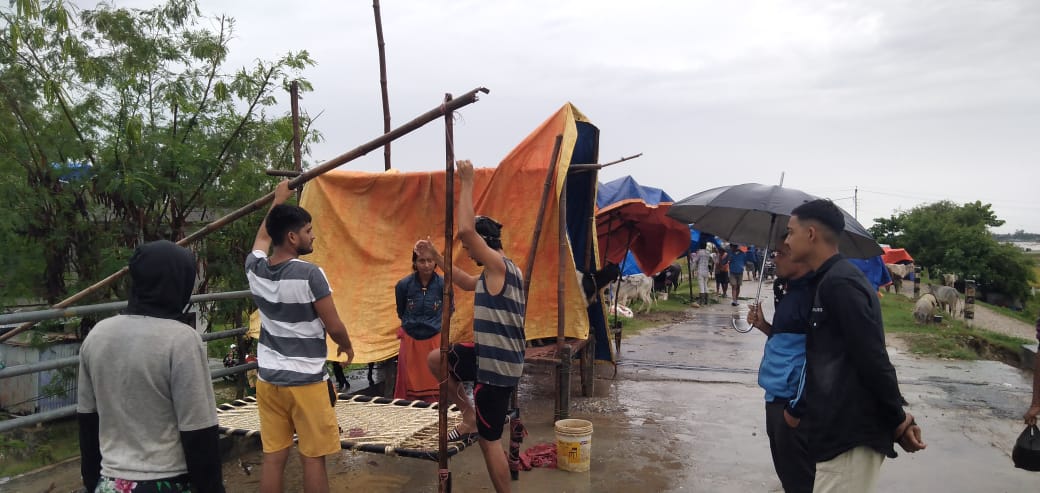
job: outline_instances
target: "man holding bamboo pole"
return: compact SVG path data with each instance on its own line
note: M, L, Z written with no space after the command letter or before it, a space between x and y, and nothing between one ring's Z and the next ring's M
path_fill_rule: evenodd
M473 204L474 171L471 161L463 160L456 163L461 186L456 214L457 234L469 256L484 269L479 276L474 276L452 265L452 281L458 288L474 292L474 342L453 345L447 355L449 371L445 382L449 398L462 412L463 422L448 434L449 440L465 440L477 436L492 483L497 493L510 492L510 477L509 466L501 444L501 439L509 408L510 398L523 372L525 343L524 318L526 305L521 270L503 253L501 238L502 225L489 217L475 216ZM443 270L446 264L429 239L416 242L415 251L420 256L430 255ZM441 362L440 349L430 352L428 359L431 370L437 375ZM473 406L462 392L461 381L474 381Z
M273 205L257 233L253 248L245 263L250 290L261 314L261 331L257 349L259 376L257 395L263 455L260 489L262 493L282 492L284 469L295 433L299 437L298 445L304 480L303 492L322 493L329 491L324 456L340 451L339 431L334 409L335 396L325 370L327 352L326 333L339 345L339 354L346 354L348 365L354 356L350 339L334 305L328 280L320 268L297 257L312 252L314 237L309 213L301 207L284 204L292 194L286 180L276 187ZM267 252L273 243L273 253L269 258Z

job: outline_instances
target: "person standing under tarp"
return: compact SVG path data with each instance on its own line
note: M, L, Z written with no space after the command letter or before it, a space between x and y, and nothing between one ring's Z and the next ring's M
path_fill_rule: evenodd
M456 265L452 265L452 282L461 289L474 292L473 344L454 344L447 355L449 372L444 384L450 401L458 406L464 421L448 433L449 440L465 440L477 436L493 486L498 493L510 492L510 471L501 440L509 409L510 399L523 373L525 348L524 320L526 308L522 273L513 261L504 255L501 235L502 225L489 217L475 216L473 203L474 171L471 161L462 160L456 163L461 185L456 213L457 235L468 255L483 269L479 276L470 275ZM429 240L419 240L414 249L419 256L432 255L440 268L445 268L444 260ZM428 362L433 373L440 371L441 355L439 348L428 355ZM469 402L460 385L464 381L474 381L473 404Z
M85 338L80 351L77 413L79 428L82 480L87 491L128 491L132 487L135 492L223 492L217 415L205 344L195 329L177 320L188 305L196 274L194 255L186 249L166 240L142 244L128 262L131 284L126 313L100 321Z
M812 276L808 265L791 261L789 248L783 244L773 253L778 277L773 286L785 285L786 289L775 298L776 305L772 323L766 322L760 305L751 306L747 319L748 323L768 336L760 367L758 382L765 391L766 428L774 467L786 493L812 492L815 466L808 453L808 434L804 425L794 428L787 426L783 415L789 402L797 398L805 360L805 342L813 296L810 287Z
M395 287L397 313L402 325L397 331L400 342L394 398L437 402L439 394L439 382L427 365L427 354L439 349L441 328L443 311L444 280L436 271L436 262L430 253L420 255L412 251L412 273L400 280Z
M259 491L263 493L282 492L284 468L296 434L303 473L303 492L329 491L324 457L340 450L339 428L334 409L335 395L325 369L328 349L326 335L338 344L338 353L347 355L347 365L352 361L354 354L348 333L336 310L330 285L323 271L318 266L297 258L313 251L314 234L309 213L301 207L285 204L292 193L285 180L276 187L273 204L257 232L251 252L244 261L249 287L260 313L261 325L257 353L258 362L257 403L263 452L263 459Z

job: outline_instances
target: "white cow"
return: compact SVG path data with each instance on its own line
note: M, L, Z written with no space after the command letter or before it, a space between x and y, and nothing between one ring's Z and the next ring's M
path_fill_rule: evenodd
M620 286L617 294L619 303L627 306L631 306L629 302L636 299L641 300L644 307L644 312L648 313L652 304L654 303L653 290L653 279L643 274L634 274L629 276L625 276L621 278Z
M930 322L935 314L938 306L938 302L935 296L930 293L928 293L921 296L917 301L913 309L913 316L916 322L921 324Z
M956 318L956 314L958 313L958 304L960 301L960 296L956 289L950 286L937 286L931 285L931 292L935 297L941 309L948 312L952 318Z

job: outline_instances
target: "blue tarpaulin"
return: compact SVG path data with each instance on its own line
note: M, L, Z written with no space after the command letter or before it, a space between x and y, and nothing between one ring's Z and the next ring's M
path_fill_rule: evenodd
M848 259L860 269L866 276L876 290L893 283L889 272L883 261L881 256L864 259L850 258Z
M597 194L597 205L601 210L615 204L639 200L649 205L657 205L661 203L671 203L675 201L665 192L658 188L640 185L630 176L626 176L607 183L600 183Z

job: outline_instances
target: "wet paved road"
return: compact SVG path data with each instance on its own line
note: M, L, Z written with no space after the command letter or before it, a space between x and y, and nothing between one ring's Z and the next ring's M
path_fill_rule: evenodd
M594 422L592 471L577 473L538 469L522 474L514 492L739 492L780 491L770 461L763 421L762 393L755 382L764 336L758 333L739 334L728 328L733 309L726 304L691 311L690 321L652 330L625 340L615 380L609 365L600 365L595 397L573 396L572 416ZM1029 374L996 362L966 362L923 359L889 349L910 408L922 425L928 450L884 462L879 492L1019 492L1040 490L1040 474L1013 469L1010 458L1011 445L1022 427L1019 418L1029 399ZM436 492L436 464L423 461L345 452L328 460L333 491L398 492ZM553 439L551 419L552 393L549 369L530 366L521 390L524 418L530 432L525 447ZM491 491L480 454L475 446L451 460L455 493ZM73 491L78 477L78 463L47 472L46 477L16 481L0 486L0 491L41 491L53 483L56 491ZM248 476L233 458L224 467L229 493L257 491L258 465ZM290 461L286 484L299 485L298 462ZM247 463L259 461L259 453L245 444L241 459Z

